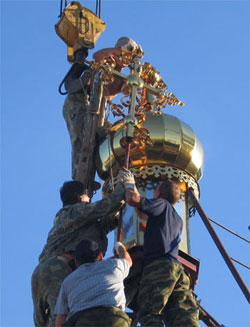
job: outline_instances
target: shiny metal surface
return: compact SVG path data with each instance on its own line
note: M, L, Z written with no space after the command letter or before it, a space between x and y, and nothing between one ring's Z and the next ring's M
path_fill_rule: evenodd
M170 166L186 173L192 177L198 182L201 178L203 173L203 149L192 128L177 118L173 116L165 114L161 114L147 113L145 121L140 124L142 129L149 133L152 144L142 138L136 141L131 150L130 157L130 163L129 168L137 168L149 166ZM96 160L97 170L99 175L103 180L107 180L110 174L111 166L114 177L120 168L124 163L125 149L121 146L120 141L126 134L125 126L122 119L113 125L110 132L110 144L107 138L100 144L97 153Z

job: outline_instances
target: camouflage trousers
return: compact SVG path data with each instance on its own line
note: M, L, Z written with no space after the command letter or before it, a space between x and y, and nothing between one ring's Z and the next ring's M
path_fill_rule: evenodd
M138 297L138 306L139 310L138 314L138 318L142 326L155 326L160 327L164 326L163 321L165 322L166 326L177 327L187 326L194 327L199 327L199 310L196 301L190 288L190 280L183 268L179 263L165 257L161 257L146 265L143 271L142 279L140 285Z
M32 275L32 293L34 309L34 320L35 326L40 327L54 327L55 325L54 309L60 289L62 282L73 270L68 263L60 260L56 257L52 257L39 264L34 271Z
M67 321L64 326L68 327L72 326L83 327L130 327L130 319L127 314L120 309L116 307L98 307L94 308L88 309L77 313L72 317L74 322L72 324L70 318L67 324Z
M85 134L85 128L84 123L87 109L88 105L87 95L83 93L76 93L67 95L64 103L63 110L63 115L66 122L70 137L72 148L72 178L75 179L77 174L82 145Z

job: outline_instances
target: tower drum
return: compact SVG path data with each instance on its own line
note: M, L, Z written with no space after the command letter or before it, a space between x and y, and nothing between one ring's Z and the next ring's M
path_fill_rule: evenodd
M199 188L198 181L201 179L203 171L203 149L200 142L191 127L179 119L174 116L166 114L160 114L153 112L148 112L145 116L144 121L139 124L139 128L133 132L138 134L134 139L131 149L130 156L129 168L135 177L137 187L141 195L149 198L153 196L154 189L159 182L165 179L171 179L178 182L182 191L182 195L181 199L175 208L183 220L183 234L180 249L189 254L188 226L188 219L190 215L190 207L186 192L188 188L193 188L197 197L199 197ZM115 181L115 177L124 163L125 151L123 143L126 133L126 126L123 119L113 124L107 137L99 145L95 161L100 178L105 181L103 189L104 193L108 193ZM132 207L128 206L123 211L123 243L130 247L143 244L143 236L146 224L146 219L137 215Z

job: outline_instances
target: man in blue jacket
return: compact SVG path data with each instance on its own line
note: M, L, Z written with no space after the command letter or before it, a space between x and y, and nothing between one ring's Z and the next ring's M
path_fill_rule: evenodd
M133 174L128 170L120 170L119 176L123 183L126 190L126 202L148 216L146 230L144 236L144 261L142 278L139 289L138 302L139 311L138 315L141 326L159 327L163 327L163 319L168 326L186 326L199 327L199 310L194 297L190 288L190 280L183 268L177 257L182 230L182 220L174 208L174 206L180 199L181 193L178 183L166 180L160 183L156 188L153 199L148 199L141 196L136 188Z

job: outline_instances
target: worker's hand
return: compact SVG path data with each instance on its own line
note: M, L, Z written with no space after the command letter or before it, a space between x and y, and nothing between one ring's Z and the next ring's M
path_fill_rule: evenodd
M113 251L115 257L119 257L119 248L122 247L123 249L124 245L120 242L116 242L114 246Z
M117 183L122 183L123 185L123 172L120 168L118 175L117 174L116 179Z
M134 189L135 185L135 180L133 175L128 169L124 168L120 169L118 176L117 175L118 181L122 182L126 190L127 189Z
M127 173L130 173L130 171L124 167L121 169L120 169L118 174L116 178L117 182L123 183L124 177Z
M132 265L132 260L127 250L126 251L126 247L120 242L116 242L113 250L114 254L116 258L125 259L128 263L131 268Z

